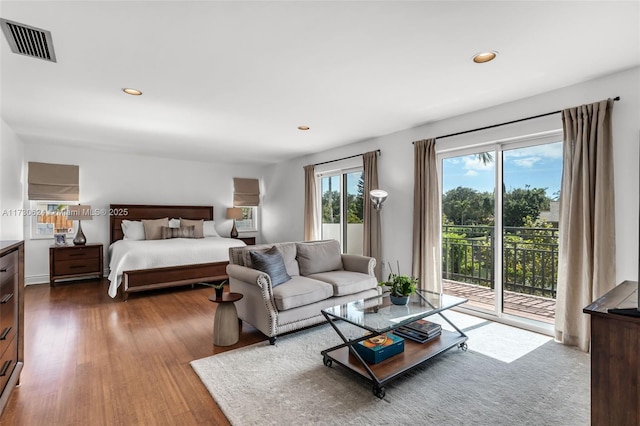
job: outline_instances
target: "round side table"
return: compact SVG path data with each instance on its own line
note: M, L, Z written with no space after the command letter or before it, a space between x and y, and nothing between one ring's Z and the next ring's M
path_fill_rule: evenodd
M215 294L209 297L209 300L218 304L215 313L213 327L213 344L219 346L231 346L239 341L239 323L237 315L237 311L234 302L242 299L243 295L239 293L229 292L224 292L222 296L217 298Z

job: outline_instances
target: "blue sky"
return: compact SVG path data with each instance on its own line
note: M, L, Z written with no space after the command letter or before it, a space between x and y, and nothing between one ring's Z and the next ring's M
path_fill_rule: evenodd
M552 197L560 188L562 169L562 142L549 144L517 149L504 152L504 181L506 189L524 188L528 184L532 188L547 188L547 196ZM443 190L446 194L448 190L461 186L472 188L482 192L493 192L495 184L495 163L484 164L474 155L463 156L450 158L443 160Z

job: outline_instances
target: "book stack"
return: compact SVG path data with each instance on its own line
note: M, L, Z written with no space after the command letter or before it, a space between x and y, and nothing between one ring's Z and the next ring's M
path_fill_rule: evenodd
M394 330L393 333L397 335L420 343L424 343L434 339L440 336L442 329L441 325L436 323L421 319L400 327Z

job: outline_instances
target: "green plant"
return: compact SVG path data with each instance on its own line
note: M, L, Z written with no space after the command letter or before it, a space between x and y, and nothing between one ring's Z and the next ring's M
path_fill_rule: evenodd
M392 271L389 265L390 272L387 281L381 282L377 285L381 286L385 286L389 287L390 291L393 296L410 296L416 292L417 286L419 279L415 277L411 277L407 275L401 275L399 272L399 265L398 268L398 272L397 274Z
M227 282L227 280L223 280L223 281L215 283L202 283L203 285L215 288L216 289L222 289Z

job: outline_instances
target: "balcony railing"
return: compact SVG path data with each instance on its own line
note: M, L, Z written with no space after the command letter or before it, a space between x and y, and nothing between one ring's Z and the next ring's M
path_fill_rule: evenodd
M515 292L547 297L555 299L557 284L558 228L505 227L503 234L503 288ZM489 226L469 226L443 225L442 272L443 279L475 284L493 288L495 275L494 248L495 243L494 228Z

